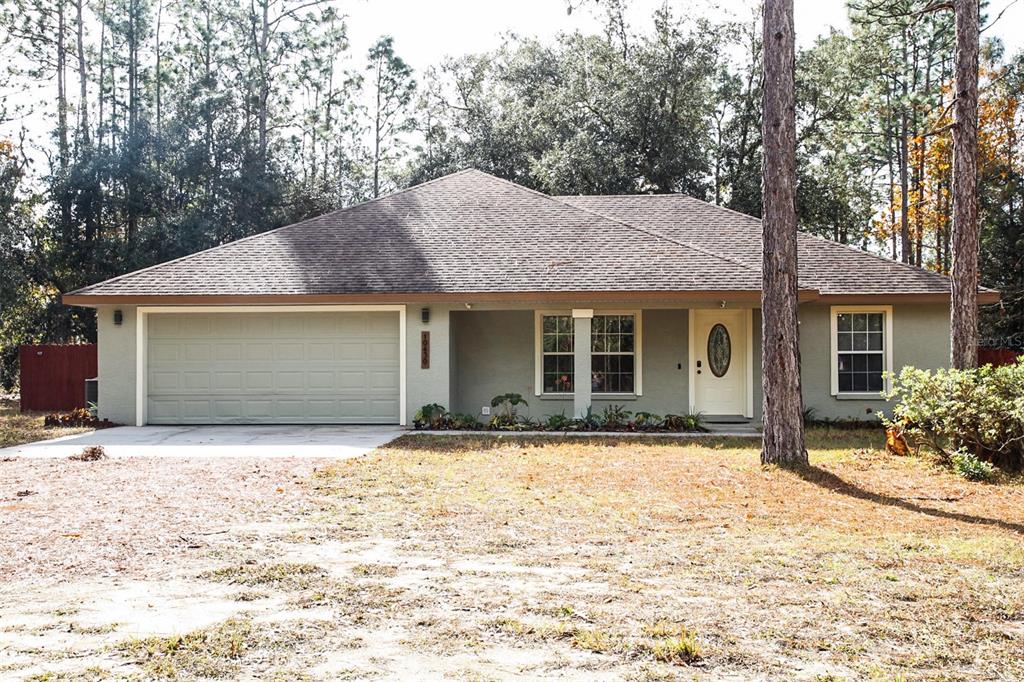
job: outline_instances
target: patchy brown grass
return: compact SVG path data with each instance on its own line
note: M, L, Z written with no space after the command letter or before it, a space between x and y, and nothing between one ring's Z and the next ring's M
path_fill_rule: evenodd
M98 678L424 679L703 680L731 679L1004 680L1024 678L1024 486L1018 478L987 485L965 481L920 459L890 457L881 451L881 432L812 430L808 436L813 467L798 471L760 467L756 441L737 439L560 438L408 436L364 458L327 463L216 461L117 460L92 462L7 462L11 490L35 484L40 494L20 499L8 513L8 567L17 580L0 607L0 648L12 654L0 673L54 675L38 679L74 679L79 670ZM167 612L177 614L170 629L144 629ZM66 565L44 586L39 565ZM122 555L116 578L93 580ZM119 593L117 614L103 600L109 589Z
M86 428L54 427L44 427L44 413L38 412L32 412L21 414L18 400L0 399L0 448L4 448L31 442L55 438L93 430Z
M366 458L342 463L316 476L315 485L328 501L321 531L346 540L362 537L401 538L403 550L471 564L454 575L442 610L474 625L475 647L504 642L527 648L573 649L602 656L600 666L636 671L641 662L652 676L661 668L699 663L693 673L807 677L828 674L858 678L979 679L1024 676L1019 651L1024 639L1024 487L1014 480L998 486L967 482L918 459L894 458L880 451L881 433L813 430L809 439L812 467L799 471L761 467L752 442L736 439L659 442L606 438L585 441L494 437L407 437Z

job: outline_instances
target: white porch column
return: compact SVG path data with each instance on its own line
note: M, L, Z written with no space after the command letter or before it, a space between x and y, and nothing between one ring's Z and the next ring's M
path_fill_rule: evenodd
M584 417L591 405L591 326L594 309L573 309L572 313L574 326L574 417L579 418Z

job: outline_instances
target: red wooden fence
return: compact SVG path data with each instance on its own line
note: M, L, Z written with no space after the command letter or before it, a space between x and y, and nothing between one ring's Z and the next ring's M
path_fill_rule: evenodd
M97 347L93 344L77 345L25 345L20 347L20 407L22 412L68 410L78 407L85 407L84 381L97 375Z
M1014 364L1019 356L1024 355L1024 352L1003 348L978 347L978 365L990 364L994 366L1002 366Z

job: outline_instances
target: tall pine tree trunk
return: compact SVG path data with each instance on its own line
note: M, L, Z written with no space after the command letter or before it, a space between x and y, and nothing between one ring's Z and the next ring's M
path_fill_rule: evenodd
M954 0L956 42L954 124L952 130L953 152L952 185L953 207L951 287L951 367L970 368L977 366L978 322L977 296L978 292L978 260L979 240L977 192L979 26L979 8L977 0Z
M762 169L763 203L762 379L763 389L763 447L760 461L767 464L807 464L804 436L799 358L797 250L794 77L795 62L793 0L765 0L763 27L764 71L763 104L763 164Z

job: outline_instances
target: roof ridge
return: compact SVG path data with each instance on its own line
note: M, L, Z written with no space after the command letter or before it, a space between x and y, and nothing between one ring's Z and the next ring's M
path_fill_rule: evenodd
M562 197L567 195L551 195L526 187L505 179L478 170L476 171L522 190L536 194L546 199L579 211L594 215L648 235L698 252L711 257L731 263L751 272L757 273L757 270L741 262L695 245L691 243L676 239L655 231L632 224L621 219L564 201ZM642 195L619 195L623 196L644 196Z
M247 241L311 223L348 210L395 197L440 181L476 170L470 166L455 172L392 192L385 195L347 206L341 207L309 218L220 244L170 260L128 272L118 276L92 283L71 291L68 295L81 293L96 285L116 282L132 276L174 264L184 260L215 251Z

